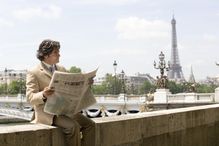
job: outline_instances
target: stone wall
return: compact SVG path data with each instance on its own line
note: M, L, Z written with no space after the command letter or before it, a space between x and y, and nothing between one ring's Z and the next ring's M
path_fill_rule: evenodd
M127 115L117 116L113 117L97 118L92 119L96 122L94 140L97 146L219 146L219 104L212 105L200 106L176 109L167 110ZM55 127L38 124L22 123L12 124L0 124L0 146L64 146L63 136L60 129Z
M56 127L39 124L21 123L15 123L11 124L1 124L0 127L0 146L64 146L63 136L60 130L61 129L56 128Z
M177 109L168 110L152 112L148 113L143 113L136 115L132 115L120 116L111 118L93 119L96 123L96 146L219 146L219 141L218 137L219 133L219 104L210 105Z

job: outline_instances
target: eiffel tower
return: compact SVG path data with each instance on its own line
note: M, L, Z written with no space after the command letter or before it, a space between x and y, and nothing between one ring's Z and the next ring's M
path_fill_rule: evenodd
M180 64L179 56L178 54L177 43L176 26L176 21L173 16L171 21L172 27L172 46L171 53L170 68L167 75L169 80L175 81L178 82L184 82L185 80L183 75L182 68Z

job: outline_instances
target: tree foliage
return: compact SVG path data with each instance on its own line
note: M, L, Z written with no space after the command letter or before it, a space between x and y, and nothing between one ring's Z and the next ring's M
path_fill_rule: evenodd
M8 86L8 93L12 94L16 94L19 93L20 89L20 83L17 81L12 81Z
M141 86L136 86L132 85L130 86L126 86L125 81L120 78L116 77L111 74L106 74L105 77L105 81L103 81L101 85L93 85L92 89L94 94L118 94L122 93L131 94L144 94L155 90L155 85L149 82L150 81L145 81L145 83Z
M12 95L20 93L20 94L24 94L26 93L25 80L17 80L13 81L9 84L8 85L4 84L0 85L0 94L4 94L4 95L8 94Z
M81 69L79 67L73 66L72 66L69 71L71 73L81 73Z
M0 87L0 93L3 94L4 94L6 88L6 84L1 84Z
M217 85L213 84L197 84L196 89L197 93L210 93L215 92L215 90L217 87Z
M218 87L217 86L216 84L209 84L193 83L186 82L182 83L177 83L173 81L169 81L168 85L168 89L169 88L171 93L173 94L187 92L191 92L191 90L191 88L194 84L193 90L195 91L192 91L192 92L203 93L212 93L216 91L214 90Z
M146 94L150 92L155 91L156 87L156 86L149 81L145 81L143 85L141 87L140 85L140 90L139 94Z
M185 84L178 84L174 81L168 81L167 87L170 91L172 94L180 93L185 92L187 92L187 88Z
M118 94L122 92L122 88L123 84L122 80L117 77L116 77L111 74L107 74L106 73L105 78L107 80L103 81L104 82L100 85L93 85L92 89L94 94Z
M191 92L204 93L211 93L215 92L217 85L213 84L195 84L194 90L191 90L193 86L191 86L195 83L183 82L185 83L177 83L173 81L169 81L167 85L167 87L170 91L172 94L183 93ZM121 79L117 78L111 74L106 74L105 78L107 79L100 85L93 85L92 89L94 94L119 94L123 92L123 87L124 85ZM156 85L147 81L145 81L143 85L139 86L135 86L133 85L129 86L125 86L126 92L124 93L129 94L146 94L150 92L154 92L156 89Z

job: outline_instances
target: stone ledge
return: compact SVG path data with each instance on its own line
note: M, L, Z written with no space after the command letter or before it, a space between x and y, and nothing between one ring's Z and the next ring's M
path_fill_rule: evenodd
M95 126L95 133L94 138L95 142L95 146L141 146L145 145L150 146L171 146L206 146L219 145L219 141L217 137L219 134L219 103L214 105L211 105L192 107L159 111L129 115L100 118L94 118ZM64 146L63 134L59 128L40 124L22 123L11 123L9 124L0 124L0 138L1 146Z
M109 117L96 118L92 118L95 122L95 123L99 124L103 123L123 121L133 119L139 119L149 117L159 116L166 115L188 112L192 112L202 110L210 109L219 108L219 104L213 104L211 105L206 105L190 107L182 108L172 109L164 110L149 112L140 113L134 114L124 115Z
M29 122L29 121L22 119L12 117L8 116L0 116L0 124L4 124L15 123L22 123Z
M1 146L64 146L63 136L60 129L57 128L52 126L49 126L41 124L21 123L17 123L11 124L13 123L9 124L1 124L0 127L0 136Z
M42 124L34 124L27 122L29 123L13 123L5 124L1 124L0 127L5 127L0 129L0 134L3 133L7 133L22 132L31 131L44 130L51 129L51 130L55 128L57 127L55 127Z
M113 117L97 118L93 119L96 124L95 130L96 130L95 140L96 146L141 146L145 145L150 146L160 146L161 143L164 146L192 146L197 145L201 146L219 144L217 136L219 132L214 129L219 129L219 103L214 105L199 106L193 107L183 108L143 113L132 115L125 115ZM178 139L179 143L176 142Z

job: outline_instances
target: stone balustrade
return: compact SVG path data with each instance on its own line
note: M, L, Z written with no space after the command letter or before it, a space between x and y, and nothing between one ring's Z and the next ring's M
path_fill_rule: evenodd
M180 93L176 94L169 94L167 97L167 99L168 103L187 102L215 102L215 93Z
M180 93L178 94L169 94L165 95L166 100L158 100L158 102L152 100L146 95L127 95L123 94L117 95L104 95L96 96L97 103L83 110L83 111L86 116L93 117L99 117L114 116L128 114L132 114L151 111L156 110L165 109L173 107L175 108L180 107L185 107L190 106L207 104L211 104L215 103L215 98L214 93ZM27 114L27 110L31 110L29 103L26 102L25 97L21 98L15 97L4 97L6 98L1 97L0 100L0 114L5 115L10 115L10 114L14 116L21 117L22 119L22 114L26 117L23 118L27 119L27 117L31 117L32 112L28 113ZM19 110L19 112L14 112L14 110ZM161 101L165 101L166 102L161 102ZM24 109L23 114L22 112Z

